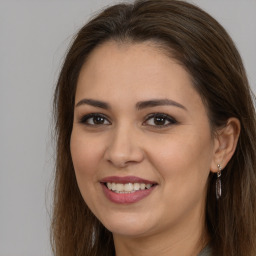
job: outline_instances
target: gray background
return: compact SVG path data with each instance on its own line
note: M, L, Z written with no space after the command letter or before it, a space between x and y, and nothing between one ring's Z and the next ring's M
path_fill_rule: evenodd
M41 1L37 0L0 1L0 120L0 256L46 256L51 255L49 239L49 227L50 219L53 160L54 156L51 135L51 108L54 85L57 79L65 51L74 34L86 21L88 17L104 6L115 2L110 0L85 0L81 1L61 0ZM256 0L194 0L193 2L199 5L215 17L228 31L234 40L243 58L250 82L256 92L256 71L255 67L256 53Z

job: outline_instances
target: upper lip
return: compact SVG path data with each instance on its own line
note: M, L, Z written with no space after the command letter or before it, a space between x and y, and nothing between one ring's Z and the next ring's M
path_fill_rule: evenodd
M108 183L108 182L125 184L126 183L136 183L153 184L157 184L156 182L144 179L139 177L133 176L126 176L122 177L118 176L110 176L106 177L99 181L102 183Z

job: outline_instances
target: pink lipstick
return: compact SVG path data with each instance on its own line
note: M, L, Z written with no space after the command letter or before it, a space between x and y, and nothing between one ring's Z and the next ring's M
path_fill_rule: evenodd
M103 179L100 182L102 186L105 196L111 201L118 204L129 204L137 202L148 196L155 188L157 184L156 182L144 179L134 176L127 176L123 177L115 176L111 176Z

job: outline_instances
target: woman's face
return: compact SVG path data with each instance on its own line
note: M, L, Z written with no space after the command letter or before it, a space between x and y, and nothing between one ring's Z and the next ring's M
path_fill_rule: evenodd
M168 57L150 43L126 44L107 42L95 49L80 71L75 99L74 121L71 139L71 152L77 181L82 195L87 205L100 221L115 235L142 237L193 225L204 222L204 210L208 176L214 161L215 141L212 137L206 110L199 95L193 87L188 72L174 60Z

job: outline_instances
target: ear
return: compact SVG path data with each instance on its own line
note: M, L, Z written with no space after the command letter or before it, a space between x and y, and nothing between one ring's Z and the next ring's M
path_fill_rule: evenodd
M237 118L233 118L233 117L228 119L227 123L224 128L220 128L216 133L214 140L214 153L211 165L211 171L215 173L219 171L218 167L218 163L221 167L221 169L224 169L226 165L227 165L234 153L236 148L240 132L240 122Z

